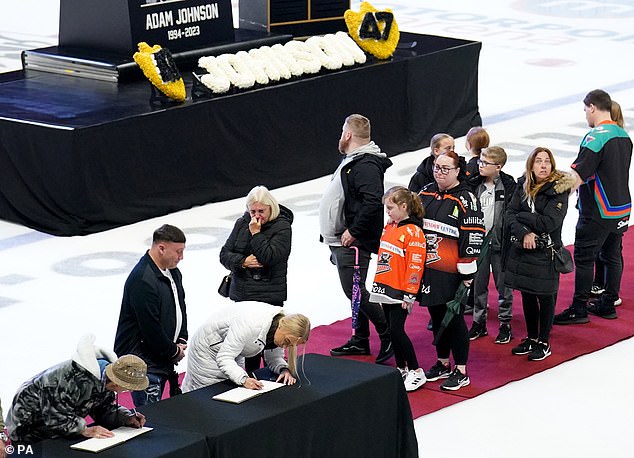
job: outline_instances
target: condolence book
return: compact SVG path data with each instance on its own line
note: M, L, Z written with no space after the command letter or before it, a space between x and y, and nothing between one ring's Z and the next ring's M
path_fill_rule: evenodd
M116 435L110 438L91 438L70 446L72 449L85 451L96 452L94 453L110 448L127 441L135 437L148 432L154 428L148 427L135 428L123 426L111 431Z
M260 382L264 385L262 389L256 390L240 387L235 388L214 396L212 399L227 402L238 404L247 400L265 393L282 387L287 385L282 383L263 380Z

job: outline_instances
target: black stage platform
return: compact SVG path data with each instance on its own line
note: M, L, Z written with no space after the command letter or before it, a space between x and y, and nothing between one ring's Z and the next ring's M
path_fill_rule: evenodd
M302 385L284 387L240 404L233 404L212 400L213 396L236 386L229 382L223 382L140 408L147 418L148 424L155 430L98 454L105 458L149 457L272 458L318 457L339 458L362 457L418 458L418 445L409 403L400 375L395 368L312 354L308 354L304 365L308 379L304 379ZM45 440L34 448L34 456L49 458L90 456L85 452L70 450L70 445L80 441L76 439Z
M373 138L389 156L427 146L432 135L442 131L459 137L481 121L478 109L478 60L482 43L451 38L402 33L400 46L391 61L375 61L347 70L332 72L213 99L188 99L184 104L159 107L150 104L148 82L117 84L38 72L18 72L0 75L0 218L56 235L89 234L202 204L244 196L255 184L276 188L330 174L338 163L337 143L345 116L357 112L370 117L373 127ZM191 74L185 74L187 89L191 93Z

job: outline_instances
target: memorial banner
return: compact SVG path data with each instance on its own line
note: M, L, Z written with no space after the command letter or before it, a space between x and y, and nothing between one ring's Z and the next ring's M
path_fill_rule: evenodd
M108 0L61 0L60 15L59 45L65 47L80 48L129 54L136 52L138 42L144 41L151 45L156 44L169 48L173 52L187 51L211 46L217 43L234 41L234 33L231 0Z
M173 51L181 51L207 47L214 43L233 40L233 25L231 0L168 0L164 1L152 0L130 0L130 17L137 40L155 44L159 44ZM138 4L138 8L134 8L134 3Z

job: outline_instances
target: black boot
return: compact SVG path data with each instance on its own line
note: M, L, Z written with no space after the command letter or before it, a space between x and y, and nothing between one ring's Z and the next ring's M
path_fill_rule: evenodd
M379 353L375 361L377 364L383 363L393 356L394 352L392 343L388 331L384 336L380 336L381 340L381 345Z

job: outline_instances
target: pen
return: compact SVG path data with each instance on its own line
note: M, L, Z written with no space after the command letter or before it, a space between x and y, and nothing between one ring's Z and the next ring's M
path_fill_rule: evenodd
M256 373L252 372L251 375L253 379L258 380L258 379L255 374Z

